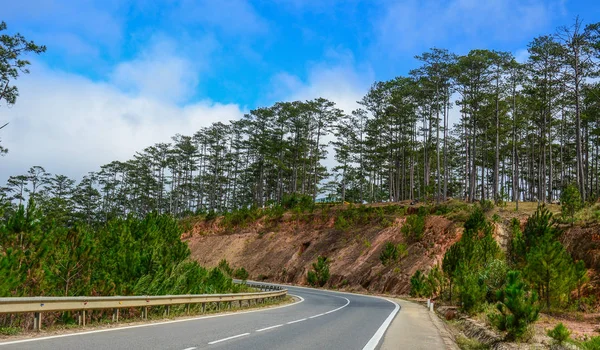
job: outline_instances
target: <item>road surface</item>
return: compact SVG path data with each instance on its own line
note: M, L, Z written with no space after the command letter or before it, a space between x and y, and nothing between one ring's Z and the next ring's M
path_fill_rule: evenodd
M299 297L299 302L278 307L254 311L209 316L136 326L98 330L70 334L0 343L0 350L17 349L63 349L67 350L96 349L163 349L184 350L207 349L236 349L253 350L276 349L338 349L342 350L361 349L378 349L385 330L400 308L396 303L384 299L359 295L296 287L286 287L291 295Z

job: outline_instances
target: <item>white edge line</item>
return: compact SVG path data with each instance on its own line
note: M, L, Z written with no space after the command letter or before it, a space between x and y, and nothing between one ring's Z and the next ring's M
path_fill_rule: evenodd
M305 321L308 319L306 318L302 318L304 319L301 319L293 321L287 322L287 324L292 324Z
M78 332L44 337L24 339L0 343L0 347L4 346L29 342L47 340L66 337L77 336L99 333L146 327L156 326L160 325L183 322L193 321L220 317L231 316L250 313L259 312L283 308L300 304L305 301L303 297L291 294L287 294L301 299L298 301L293 303L275 307L231 313L213 315L191 318L176 320L145 324L119 327L104 329L82 332Z
M198 348L194 347L191 347L187 348L182 350L195 350Z
M242 333L244 334L240 334L233 336L225 338L210 342L207 344L211 345L222 342L233 339L248 335L251 333Z
M387 329L398 312L400 307L397 303L391 300L385 298L375 297L377 298L385 300L395 305L394 309L389 315L373 336L369 341L363 348L363 350L374 350L377 346L384 334Z
M264 328L257 330L256 331L256 332L260 332L276 328L283 326L283 324L280 324L276 325Z

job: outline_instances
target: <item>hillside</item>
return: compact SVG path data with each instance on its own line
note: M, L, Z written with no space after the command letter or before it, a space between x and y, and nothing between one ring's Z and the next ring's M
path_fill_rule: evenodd
M426 207L425 225L422 240L411 239L401 232L408 215L417 213L418 207L405 203L363 207L347 206L321 206L311 212L289 211L278 217L266 214L257 218L247 217L244 222L232 224L230 218L218 218L208 221L198 218L190 222L188 231L184 239L188 242L194 259L204 266L216 266L221 259L225 259L233 266L246 268L252 278L287 283L306 284L307 273L318 256L325 256L331 261L329 287L380 293L408 294L410 290L410 278L418 270L426 271L441 261L447 249L460 238L463 223L471 206L458 202L450 202L445 205ZM561 240L576 259L583 259L592 270L592 286L598 286L597 276L600 269L600 242L591 238L598 230L599 224L589 224L566 229ZM519 213L510 207L494 208L487 213L488 218L494 219L494 237L505 250L510 238L508 226L514 216L522 223L535 211L535 203L521 203ZM398 261L384 266L379 257L387 242L406 244L407 254ZM551 211L558 212L559 206L550 206Z

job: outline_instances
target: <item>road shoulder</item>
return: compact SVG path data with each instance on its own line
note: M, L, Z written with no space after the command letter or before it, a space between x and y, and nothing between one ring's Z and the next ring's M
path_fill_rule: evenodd
M455 350L459 349L443 322L433 313L428 311L425 306L415 303L400 299L388 298L399 304L401 308L386 332L380 350L414 349L415 350L448 349Z

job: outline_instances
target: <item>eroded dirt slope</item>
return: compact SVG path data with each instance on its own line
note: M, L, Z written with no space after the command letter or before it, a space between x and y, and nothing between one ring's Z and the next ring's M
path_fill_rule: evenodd
M400 230L405 221L405 217L389 217L385 228L381 224L364 225L341 230L334 227L334 218L313 215L310 219L297 220L287 217L273 227L265 220L259 220L243 228L239 228L230 234L219 230L217 225L200 222L195 225L187 238L194 259L204 266L216 266L221 259L225 259L234 267L244 267L249 271L251 278L300 284L305 284L307 272L319 256L325 256L331 260L330 270L331 276L328 287L344 287L350 290L365 290L398 294L407 294L410 289L410 278L418 269L426 270L442 260L445 250L458 239L461 230L449 220L440 216L427 216L424 238L416 243L406 242ZM399 261L385 266L378 259L385 242L406 243L408 247L408 255Z

